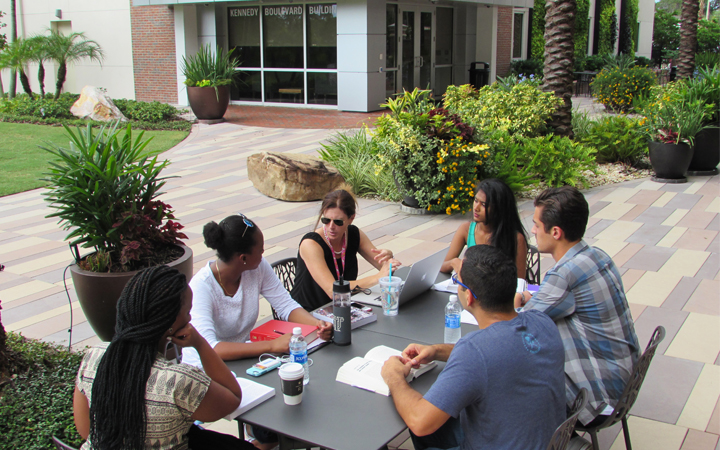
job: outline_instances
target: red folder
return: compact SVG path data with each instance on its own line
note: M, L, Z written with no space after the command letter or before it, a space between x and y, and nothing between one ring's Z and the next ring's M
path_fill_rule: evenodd
M276 320L271 320L253 329L250 334L250 341L255 342L273 340L285 334L292 334L294 328L299 326L302 330L302 334L308 344L317 338L317 327L313 325L308 325Z

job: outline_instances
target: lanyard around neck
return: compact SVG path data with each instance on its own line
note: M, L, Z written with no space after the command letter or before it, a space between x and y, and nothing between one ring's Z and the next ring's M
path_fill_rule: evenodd
M337 264L337 259L334 254L334 250L332 245L329 240L325 229L323 226L323 231L325 239L327 242L331 252L333 261L334 262L337 276L337 279L340 279L341 275L339 269L338 262ZM343 275L344 273L345 262L347 243L347 233L348 232L344 233L344 238L342 247L341 252L341 262L343 269Z

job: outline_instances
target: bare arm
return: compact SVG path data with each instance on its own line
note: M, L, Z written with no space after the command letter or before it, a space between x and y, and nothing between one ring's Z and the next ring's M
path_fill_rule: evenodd
M440 272L449 273L453 271L453 263L459 261L459 256L466 244L469 230L469 222L459 226L455 233L451 242L449 250L441 267Z
M332 336L333 325L327 322L318 320L308 312L301 307L293 310L288 317L289 321L304 324L317 326L318 330L318 337L324 340L329 340Z
M227 342L218 342L214 348L215 351L223 361L228 361L256 357L264 353L288 353L289 349L290 333L273 340L247 343Z
M376 269L381 270L385 261L390 261L393 257L392 251L385 249L377 249L366 234L362 230L358 230L360 235L359 253L362 257L376 268ZM398 261L394 261L393 268L401 267Z
M417 436L424 436L432 433L438 429L450 418L448 414L436 407L426 400L408 384L405 378L410 369L410 363L403 364L400 358L395 357L386 361L382 369L382 375L390 390L396 409L410 430Z
M83 439L87 439L89 434L90 421L89 412L89 405L86 397L76 386L74 391L73 402L73 413L75 425L78 432Z
M517 275L518 278L525 279L526 277L527 263L527 258L528 248L526 240L522 234L523 233L518 233L517 240L517 253L516 257Z

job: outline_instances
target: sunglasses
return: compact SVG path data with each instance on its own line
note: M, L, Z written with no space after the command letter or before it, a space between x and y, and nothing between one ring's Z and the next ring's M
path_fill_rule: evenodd
M320 217L322 218L320 220L322 224L326 225L330 224L331 220L336 226L342 227L344 224L344 220L340 219L332 219L324 217Z
M254 227L254 225L245 215L241 213L236 213L243 219L243 223L247 226L246 227L241 237L242 238L244 238L244 236L248 229Z
M464 288L470 292L473 296L473 297L477 299L478 298L470 288L458 280L457 275L458 274L453 274L451 278L453 283L463 287Z

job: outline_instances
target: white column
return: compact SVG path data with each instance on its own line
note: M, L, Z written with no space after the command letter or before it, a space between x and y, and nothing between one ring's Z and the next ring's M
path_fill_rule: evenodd
M185 4L183 5L175 5L174 9L175 27L175 35L177 74L178 104L183 105L188 105L187 99L187 95L184 83L185 79L181 71L182 63L182 58L187 55L194 55L198 50L197 8L195 4Z

